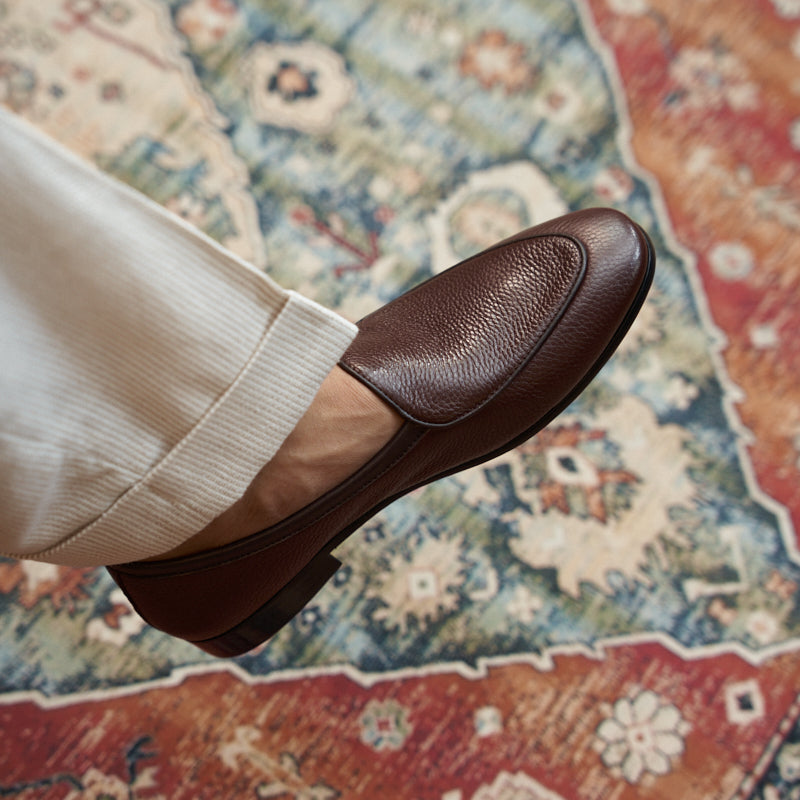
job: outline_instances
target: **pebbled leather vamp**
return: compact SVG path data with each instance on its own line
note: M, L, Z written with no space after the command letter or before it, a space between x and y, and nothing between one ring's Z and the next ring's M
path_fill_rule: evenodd
M545 235L522 239L474 257L424 283L358 323L360 332L344 355L341 364L373 388L408 419L429 426L455 425L478 410L506 386L542 345L577 291L586 268L586 256L580 244L565 235Z

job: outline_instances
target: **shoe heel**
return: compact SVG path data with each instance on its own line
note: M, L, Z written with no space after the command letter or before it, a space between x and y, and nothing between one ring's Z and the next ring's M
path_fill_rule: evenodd
M321 589L341 566L341 562L327 552L318 555L288 584L269 601L249 617L224 634L207 640L192 642L197 646L211 655L222 657L232 657L244 654L268 640L301 611L304 607Z

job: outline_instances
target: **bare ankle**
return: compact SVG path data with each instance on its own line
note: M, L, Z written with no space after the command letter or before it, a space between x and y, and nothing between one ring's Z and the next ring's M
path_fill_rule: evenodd
M194 537L163 557L183 555L220 546L272 526L321 496L351 475L381 449L402 426L402 417L379 397L341 368L335 367L325 380L310 407L271 461L263 467L247 489L243 497Z

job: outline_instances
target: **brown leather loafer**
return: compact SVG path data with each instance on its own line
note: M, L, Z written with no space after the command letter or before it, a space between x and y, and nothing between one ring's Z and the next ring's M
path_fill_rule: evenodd
M545 426L579 394L615 349L644 301L654 270L654 252L645 233L625 216L612 210L598 209L575 213L529 229L423 283L359 322L359 332L340 364L396 408L406 420L398 433L370 462L330 492L273 527L223 547L190 556L109 567L110 573L148 623L218 656L240 655L271 637L307 603L341 565L330 552L375 513L403 494L441 477L488 460L521 443Z

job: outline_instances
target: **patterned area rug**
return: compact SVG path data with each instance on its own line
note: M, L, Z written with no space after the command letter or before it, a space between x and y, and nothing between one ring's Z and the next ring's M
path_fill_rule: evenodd
M258 652L224 663L142 625L105 573L0 560L0 797L135 800L206 798L477 800L665 799L776 800L800 797L800 556L796 535L800 521L800 4L797 0L448 0L437 5L414 0L0 0L0 101L100 167L164 204L279 280L354 319L440 269L523 227L577 208L613 204L649 229L660 258L653 294L631 335L589 390L543 434L497 461L426 488L393 505L339 549L345 566L298 618Z

